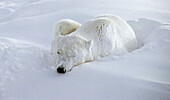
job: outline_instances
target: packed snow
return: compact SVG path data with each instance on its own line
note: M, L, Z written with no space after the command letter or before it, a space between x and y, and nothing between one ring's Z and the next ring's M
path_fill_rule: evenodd
M1 0L0 3L0 100L76 100L151 100L170 100L170 12L169 14L170 6L170 0L91 0L87 1L79 0L22 0ZM59 20L67 18L72 19L79 22L83 25L87 21L101 14L105 14L107 13L117 15L125 19L135 32L138 41L140 45L140 48L128 54L120 56L110 56L77 66L72 71L65 74L59 74L57 73L53 63L50 48L53 32L53 25Z

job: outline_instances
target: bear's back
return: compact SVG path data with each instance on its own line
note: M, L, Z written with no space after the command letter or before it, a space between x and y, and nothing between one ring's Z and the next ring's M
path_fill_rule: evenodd
M101 18L108 18L112 20L114 24L115 30L113 31L115 31L117 36L119 39L119 40L122 44L127 50L129 52L133 51L134 49L138 48L138 43L136 39L136 36L133 30L127 22L121 18L120 17L107 14L106 15L102 15L98 17Z
M114 33L113 33L111 28L112 24L112 20L111 20L108 18L96 18L91 20L86 23L81 27L74 33L72 34L77 35L78 35L83 37L87 39L88 40L93 40L93 44L92 49L93 54L96 58L98 56L103 57L109 55L111 52L113 47Z
M110 25L111 24L111 20L107 18L96 18L98 19L93 19L87 22L74 33L75 35L79 35L83 37L84 37L89 40L93 40L97 37L102 35L103 33L104 35L103 31L106 31L109 24Z
M110 43L108 42L112 42L112 49L116 49L115 48L119 50L123 48L130 52L138 47L138 45L135 34L132 28L128 25L126 21L125 21L121 18L116 16L110 15L104 15L100 16L95 19L93 19L89 21L86 23L75 32L76 35L79 35L86 38L88 40L94 40L94 44L97 45L103 45L102 47L106 47L107 46L103 46L106 44L106 45ZM100 42L105 41L103 44Z

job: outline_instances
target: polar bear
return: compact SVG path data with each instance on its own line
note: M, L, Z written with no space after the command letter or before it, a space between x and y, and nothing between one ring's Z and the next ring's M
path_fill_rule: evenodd
M64 36L59 36L56 38L54 38L58 41L54 43L53 52L55 52L53 56L56 57L55 61L57 68L58 73L64 73L70 71L74 66L87 62L92 61L100 57L101 58L112 54L113 55L121 55L132 51L137 48L138 48L138 45L135 34L131 27L121 18L116 16L110 15L103 15L98 17L87 22L82 26L74 32L68 35Z

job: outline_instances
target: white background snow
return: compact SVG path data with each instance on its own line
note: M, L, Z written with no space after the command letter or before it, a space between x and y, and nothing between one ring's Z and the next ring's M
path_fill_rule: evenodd
M170 100L170 5L170 0L0 0L0 100ZM53 66L52 59L50 55L50 46L52 38L53 24L60 19L69 18L77 21L83 24L88 20L101 14L105 14L107 13L117 15L125 19L131 26L134 30L141 47L131 53L121 56L111 56L92 62L80 65L76 67L70 72L62 75L57 73Z

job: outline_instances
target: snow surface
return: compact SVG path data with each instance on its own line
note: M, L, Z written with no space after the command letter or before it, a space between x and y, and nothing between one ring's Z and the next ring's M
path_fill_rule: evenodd
M170 12L169 14L170 6L170 0L92 0L87 1L79 0L21 0L1 0L0 3L0 100L76 100L170 100ZM63 75L57 74L52 62L50 54L50 46L52 38L53 24L60 19L70 18L79 22L82 24L88 20L97 16L106 13L117 15L127 20L127 21L135 31L137 38L140 44L141 48L123 56L111 56L92 62L84 64L74 68L71 72Z

